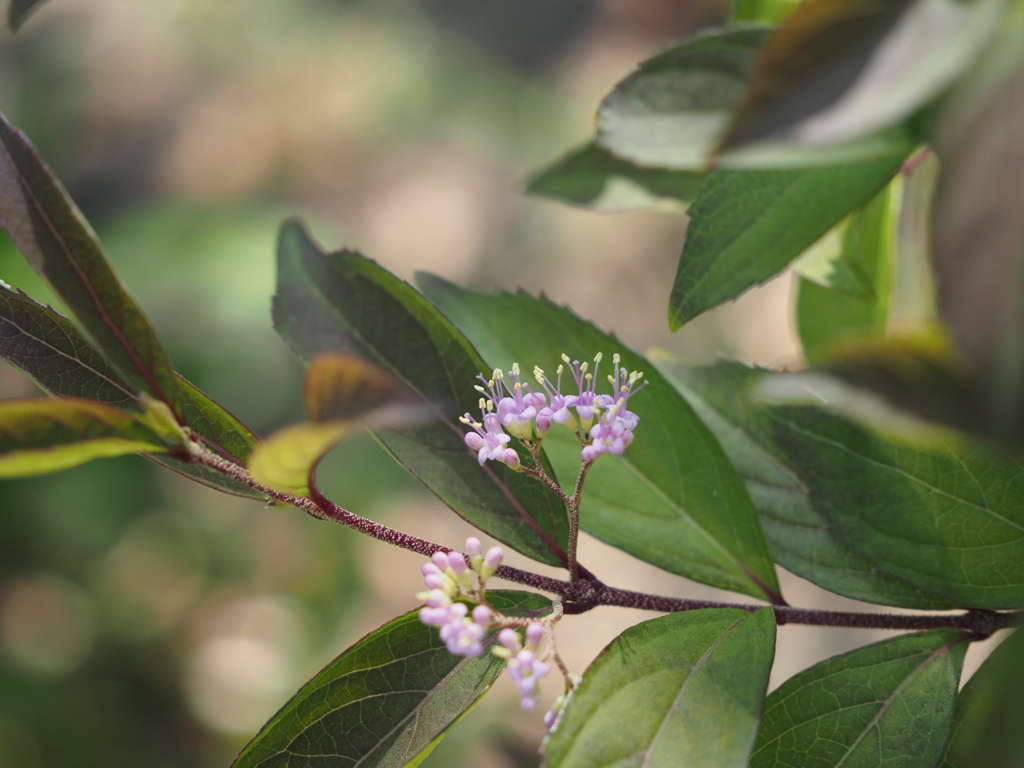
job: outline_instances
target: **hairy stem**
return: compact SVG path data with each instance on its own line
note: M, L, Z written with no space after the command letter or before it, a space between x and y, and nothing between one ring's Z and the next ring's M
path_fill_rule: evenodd
M754 612L766 606L760 605L691 600L646 594L608 586L586 574L587 579L563 581L503 565L495 572L497 578L554 594L562 601L565 614L579 614L600 606L616 606L668 613L711 608L728 608ZM772 606L778 623L850 628L913 631L937 629L956 629L971 633L980 639L1019 623L1022 613L973 610L954 614L908 615L811 610L778 605ZM282 493L257 483L246 469L223 458L197 443L191 443L189 460L216 470L281 502L300 508L315 517L344 525L379 540L429 557L436 552L449 552L454 550L390 528L347 511L322 495L311 481L311 498ZM572 541L570 561L575 564L575 547ZM584 467L577 483L577 496L585 471Z

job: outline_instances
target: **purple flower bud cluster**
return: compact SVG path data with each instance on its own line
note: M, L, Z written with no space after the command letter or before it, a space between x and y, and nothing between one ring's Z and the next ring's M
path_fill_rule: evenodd
M614 374L607 377L612 386L612 394L598 394L596 390L597 372L603 355L599 352L594 359L594 370L590 371L588 362L571 361L566 355L561 356L566 365L558 365L556 383L551 382L540 367L534 367L534 378L544 391L533 391L529 384L522 384L518 362L514 363L507 379L501 369L495 369L489 379L480 376L482 384L475 387L480 393L481 421L476 421L467 413L460 420L475 430L464 437L467 445L477 453L480 465L489 460L501 461L515 470L521 465L517 451L507 446L512 436L527 442L542 438L549 432L552 424L564 425L581 436L585 443L582 453L583 461L589 463L605 452L620 456L631 442L640 417L627 409L629 398L646 385L646 381L638 385L642 372L628 372L620 366L619 354L613 356ZM561 394L562 376L567 364L574 380L576 394Z
M499 645L492 650L496 656L510 659L508 666L509 676L516 684L521 694L521 707L525 710L533 710L539 699L539 681L550 672L550 665L539 660L537 652L545 633L544 625L539 622L531 622L526 629L526 645L523 645L517 632L507 628L502 630L497 637Z
M440 635L450 653L474 658L483 655L482 641L493 618L492 610L487 605L477 605L471 612L465 604L455 600L464 599L480 602L483 598L486 580L496 572L504 556L503 549L494 546L483 555L480 541L473 536L465 541L469 565L464 554L457 552L437 552L420 568L428 591L416 594L425 604L418 614L423 624L440 628ZM477 585L473 580L474 572L477 577Z

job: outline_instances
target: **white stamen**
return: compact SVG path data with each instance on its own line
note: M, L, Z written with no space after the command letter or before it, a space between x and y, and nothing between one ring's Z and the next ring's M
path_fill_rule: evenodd
M595 363L599 363L603 358L603 353L600 352L595 355L594 359Z
M556 371L556 374L560 376L563 372L564 371L564 367L563 365L559 365Z
M580 365L580 371L582 372L586 372L589 366L590 365L586 362L585 362Z
M613 356L613 363L617 365L620 363L620 355L616 352Z
M570 363L570 359L564 352L561 356L561 358L566 364Z

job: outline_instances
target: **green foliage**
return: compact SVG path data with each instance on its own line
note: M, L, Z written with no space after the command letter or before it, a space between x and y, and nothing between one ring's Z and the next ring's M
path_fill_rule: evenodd
M526 187L527 193L606 211L628 210L648 207L666 202L688 205L697 194L707 174L690 171L673 171L655 167L649 168L616 157L607 150L593 143L568 153L537 173Z
M308 360L320 352L342 350L359 353L413 389L442 412L440 422L403 430L376 430L375 435L396 459L457 513L506 544L547 564L564 564L568 545L568 520L564 503L547 488L502 466L480 466L463 442L463 429L453 416L478 412L477 376L490 371L474 348L456 328L413 288L358 254L346 251L326 255L313 243L300 224L291 221L282 228L278 252L279 282L272 309L276 328L291 346Z
M96 402L68 398L59 400L37 399L0 401L0 477L17 477L55 471L78 465L94 459L140 452L163 453L169 450L163 437L138 417Z
M1024 750L1024 739L1018 726L1024 709L1024 635L1016 631L996 648L963 688L958 698L944 752L937 768L965 768L982 765L993 768L1007 768L1020 765Z
M148 320L127 292L111 269L96 237L76 207L27 139L0 115L0 173L7 181L0 190L0 224L40 275L44 276L94 338L102 350L138 389L169 404L176 413L181 412L181 396L169 360Z
M830 531L842 542L872 563L883 573L912 584L927 595L959 605L980 608L1018 608L1024 605L1024 508L1021 503L1024 479L1020 462L1013 457L947 432L922 428L910 434L839 416L817 407L781 405L770 408L770 438L793 467L829 523Z
M826 278L829 285L822 285L804 277L799 280L795 312L796 327L807 359L812 362L827 360L836 349L854 342L863 342L883 338L886 331L893 281L897 216L894 206L893 183L848 217L839 237L840 243Z
M236 758L232 768L250 768L292 764L390 766L416 765L418 757L488 690L505 666L505 662L489 654L475 660L449 654L434 629L420 623L414 610L392 621L361 639L314 676L267 724ZM501 592L488 595L493 605L509 615L542 615L551 604L542 597L526 593Z
M740 28L704 32L642 63L637 71L621 82L603 102L598 115L597 143L618 156L642 165L677 170L703 171L722 131L727 126L730 112L742 98L748 76L761 48L771 36L770 29Z
M954 706L967 638L956 632L936 631L899 637L856 650L821 663L793 677L768 697L750 764L751 768L774 766L868 766L883 765L904 768L933 764L940 754Z
M940 0L932 3L919 0L829 0L803 4L787 17L750 74L750 87L721 144L725 150L769 139L784 138L807 148L855 141L876 131L894 128L936 96L973 61L991 37L1008 3L1003 0ZM898 146L900 130L889 141Z
M591 768L614 765L659 768L688 764L717 768L741 768L746 765L757 728L775 644L775 621L770 608L752 614L726 608L671 615L643 622L625 631L600 654L585 674L583 682L571 697L545 747L547 768Z
M874 564L845 545L833 534L829 522L787 458L765 435L764 415L752 400L750 391L769 373L734 363L720 363L714 367L692 368L671 360L658 360L659 366L686 397L716 436L747 486L775 560L786 569L834 593L873 603L923 609L950 609L952 604L923 594L908 583L879 572Z
M581 520L582 529L657 566L698 581L761 597L777 595L780 588L749 496L718 443L688 404L648 362L623 346L619 340L577 317L571 310L524 293L487 295L467 291L431 275L420 274L417 280L427 295L450 317L459 324L489 359L528 366L539 365L550 373L560 362L560 354L587 361L600 351L606 358L618 351L627 369L642 371L650 384L629 402L646 427L620 462L595 464L588 475ZM578 460L579 446L567 429L555 426L544 444L569 467Z
M265 440L175 371L150 323L111 269L96 235L28 139L0 116L0 224L81 325L0 282L0 356L54 397L0 402L0 479L52 471L135 452L216 490L303 509L435 559L424 568L426 613L407 612L358 641L303 686L240 753L234 766L417 766L508 667L529 709L538 676L565 673L543 759L549 768L848 766L913 768L1020 765L1022 636L1011 636L956 699L965 648L1018 621L1024 601L1024 474L1019 453L1024 431L1022 161L1024 4L1002 0L734 0L730 26L699 33L642 62L602 100L595 136L533 176L529 193L606 211L651 207L688 211L690 222L667 309L672 330L794 266L794 324L809 372L780 373L729 362L695 369L658 352L643 357L569 308L524 292L476 293L421 272L418 290L355 251L326 252L294 218L279 230L273 322L285 342L309 365L301 395L307 421L277 430ZM505 566L470 539L463 554L328 505L314 475L328 452L361 427L456 514L534 561L569 570L565 580ZM773 607L735 606L637 593L603 582L576 561L579 529L664 571L771 602ZM925 629L847 652L802 671L765 699L777 623ZM577 679L556 653L556 622L606 604L666 612L622 632ZM836 594L882 605L931 610L971 609L954 617L865 615L791 608L780 595L776 564ZM491 368L540 365L555 380L563 354L589 363L569 429L559 426L553 390ZM906 312L907 287L930 256L950 343L933 319ZM914 173L933 146L942 161L933 210L901 204L927 199L932 179ZM484 580L495 574L559 596L485 591ZM19 27L36 2L15 0L8 8L10 27ZM637 377L602 381L612 355ZM476 659L461 656L471 635L488 649ZM459 601L490 603L467 618ZM40 508L67 509L68 496Z
M688 212L691 219L668 307L670 327L675 330L698 315L775 276L807 248L856 207L868 200L887 184L900 167L902 157L860 164L793 170L719 171L712 173Z

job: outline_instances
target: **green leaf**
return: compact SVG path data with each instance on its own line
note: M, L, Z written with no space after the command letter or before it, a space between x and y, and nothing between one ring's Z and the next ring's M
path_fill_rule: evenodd
M0 477L18 477L56 471L68 468L96 459L140 452L165 453L169 448L160 437L137 417L107 405L83 400L38 398L0 401Z
M42 0L10 0L7 13L8 25L12 32L17 32L24 23L29 15Z
M752 613L729 609L701 610L674 614L643 622L625 631L610 644L589 667L546 744L545 768L667 768L684 765L705 768L745 768L756 733L775 646L775 621L771 608Z
M944 753L937 768L1019 768L1024 752L1024 738L1020 726L1024 712L1024 635L1018 629L993 651L964 687L958 697Z
M138 389L169 404L177 414L181 415L181 396L169 360L150 323L112 271L95 235L59 182L52 174L29 141L0 115L0 223L18 248L40 275L46 278L108 357Z
M620 157L646 166L703 172L720 137L727 126L730 112L740 101L758 53L771 36L771 31L763 28L736 27L701 33L640 64L639 69L617 85L602 103L598 116L597 143Z
M562 500L538 482L493 462L481 467L464 442L464 428L452 417L478 410L477 376L491 371L460 331L409 285L357 253L347 251L325 254L310 238L300 223L290 220L281 229L278 254L278 285L272 309L276 328L293 349L308 360L323 351L350 351L371 361L443 411L444 420L403 430L375 430L376 438L418 479L463 518L521 552L551 565L565 565L568 545L568 512Z
M953 710L967 639L962 633L943 630L897 637L823 661L788 680L766 699L762 723L749 767L764 768L779 766L884 766L888 768L916 768L933 765L940 754Z
M253 477L258 483L277 491L298 496L309 496L310 477L316 466L328 451L359 427L355 422L334 421L320 424L310 423L291 425L272 434L254 450L249 462L249 469Z
M770 138L814 149L853 141L902 123L939 94L971 64L989 40L1008 6L1004 0L820 0L803 4L786 18L758 61L751 77L751 86L722 143L724 151Z
M272 768L278 766L314 765L321 768L405 766L418 757L490 688L507 663L488 653L477 659L452 656L441 642L437 629L422 624L414 610L379 628L342 653L302 687L239 754L231 768ZM487 592L490 604L505 615L541 615L550 611L550 601L537 595L519 592Z
M771 440L808 489L816 507L828 519L830 532L848 547L872 562L882 573L914 585L927 594L964 607L998 609L1024 607L1024 467L1012 457L953 433L918 425L897 432L898 423L876 424L841 416L818 406L774 405L766 408Z
M827 359L836 349L849 344L885 338L894 274L894 250L898 220L898 192L892 188L900 186L896 180L866 204L849 216L843 229L840 252L836 261L846 266L838 271L861 276L867 288L866 296L850 296L849 292L826 287L801 277L798 282L795 314L796 326L807 360L812 363Z
M41 305L24 295L0 287L0 357L20 369L46 391L58 396L92 400L136 412L140 410L136 389L117 372L80 332L76 326L51 308ZM240 465L244 464L257 439L249 429L226 410L184 379L176 376L183 398L183 413L186 423L197 437L211 449ZM214 470L165 455L147 457L182 475L220 491L261 500L267 499L264 495Z
M92 400L124 408L138 409L137 390L125 380L86 339L71 322L52 309L39 304L23 293L12 291L0 286L0 357L21 370L44 390L61 396Z
M771 372L747 367L737 363L721 362L711 367L688 367L664 355L653 358L655 364L683 394L703 421L714 433L745 484L756 508L773 557L777 563L791 572L829 591L866 602L910 608L938 610L955 608L953 604L926 596L906 583L879 573L873 563L842 544L830 533L828 521L816 508L805 487L784 461L785 457L772 453L756 408L748 396L748 391Z
M573 150L540 171L530 180L526 189L527 193L606 211L633 210L677 204L682 211L694 198L707 174L696 172L644 167L616 157L603 148L593 143Z
M564 353L585 361L602 351L606 359L618 351L627 369L644 371L649 384L629 401L629 407L642 419L634 441L622 457L604 457L594 464L587 477L581 512L581 525L587 532L646 561L693 580L760 597L777 596L779 589L774 567L748 494L717 442L683 398L647 361L625 348L617 338L580 319L571 310L524 293L487 295L464 290L439 278L421 273L416 277L423 291L467 333L489 360L546 366L551 374ZM556 425L543 442L552 456L571 470L579 466L580 446L568 430Z
M792 170L744 171L717 171L711 174L688 212L691 218L670 299L669 324L674 331L698 315L773 277L857 206L865 202L882 189L900 168L902 157L852 165Z
M800 0L733 0L732 12L730 18L730 23L740 23L747 22L777 24L785 19L799 4Z

